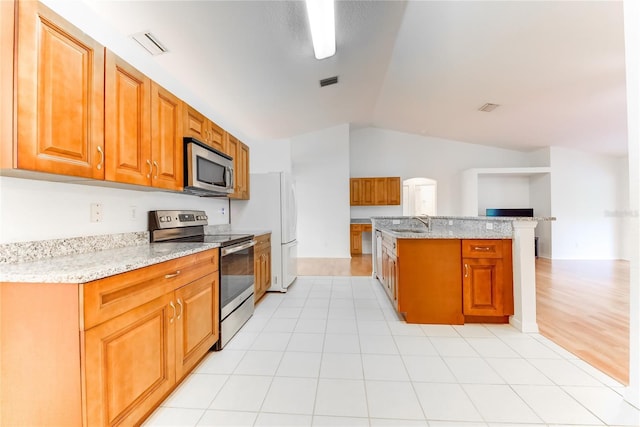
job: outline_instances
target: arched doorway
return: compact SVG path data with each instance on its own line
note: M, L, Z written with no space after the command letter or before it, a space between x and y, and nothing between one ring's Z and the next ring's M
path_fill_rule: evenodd
M402 207L404 216L413 216L436 215L437 211L437 181L432 179L417 177L408 179L403 181L403 198Z

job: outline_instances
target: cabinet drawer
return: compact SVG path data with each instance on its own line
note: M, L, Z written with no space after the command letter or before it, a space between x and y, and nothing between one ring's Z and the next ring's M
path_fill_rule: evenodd
M362 224L361 229L364 232L370 232L372 231L372 227L371 224Z
M196 254L172 260L109 277L82 285L83 313L81 320L81 329L86 330L114 317L166 294L199 278L218 270L218 249L213 249Z
M486 239L480 240L462 240L462 258L502 258L503 255L502 250L503 241L499 239L492 240Z
M362 224L350 224L350 231L362 231Z

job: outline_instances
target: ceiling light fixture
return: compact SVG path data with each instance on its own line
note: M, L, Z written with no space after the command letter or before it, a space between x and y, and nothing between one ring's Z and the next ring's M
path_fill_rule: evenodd
M335 23L334 0L306 0L306 5L313 43L315 56L318 60L327 58L332 56L336 53L335 34Z

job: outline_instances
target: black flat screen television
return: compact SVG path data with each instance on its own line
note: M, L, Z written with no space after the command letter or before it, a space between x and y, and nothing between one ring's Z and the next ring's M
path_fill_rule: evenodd
M495 217L533 217L533 208L486 208L486 216Z

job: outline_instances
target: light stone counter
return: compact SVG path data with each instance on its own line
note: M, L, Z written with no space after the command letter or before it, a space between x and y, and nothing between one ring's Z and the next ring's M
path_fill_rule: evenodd
M206 250L219 247L219 244L192 243L161 243L149 244L149 232L135 232L129 233L90 236L36 241L0 244L0 282L55 283L84 283L196 253Z

